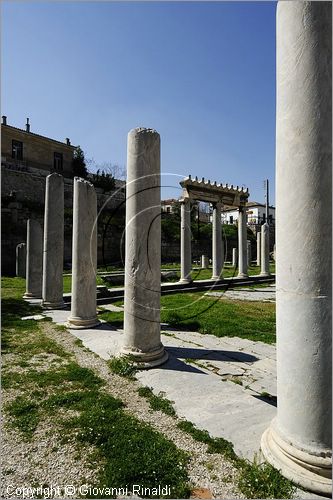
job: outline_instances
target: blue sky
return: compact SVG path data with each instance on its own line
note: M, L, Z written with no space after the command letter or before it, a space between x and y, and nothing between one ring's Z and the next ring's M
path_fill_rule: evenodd
M60 140L70 137L73 144L80 144L86 155L97 163L111 162L122 166L126 164L126 144L128 131L137 126L154 127L161 135L161 159L162 173L172 172L173 176L163 175L162 184L176 186L163 189L163 197L179 196L178 184L180 177L190 174L221 182L249 187L252 200L264 202L263 179L269 178L271 187L271 200L274 204L275 136L275 2L8 2L2 2L2 114L8 115L8 124L24 128L26 117L30 117L32 131Z

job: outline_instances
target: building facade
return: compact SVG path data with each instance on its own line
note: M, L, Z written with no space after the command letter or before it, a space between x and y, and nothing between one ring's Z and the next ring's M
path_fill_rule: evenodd
M59 172L65 177L72 177L72 162L75 148L67 137L64 143L35 133L30 131L29 119L28 119L24 130L7 124L7 117L3 115L1 127L1 166L9 169L33 172L43 172L47 175L52 172Z
M256 202L248 202L246 205L247 221L247 225L255 227L261 225L266 222L266 205ZM235 207L230 207L222 211L222 224L234 224L237 222L239 213L238 209ZM271 206L269 208L269 224L275 225L275 207Z

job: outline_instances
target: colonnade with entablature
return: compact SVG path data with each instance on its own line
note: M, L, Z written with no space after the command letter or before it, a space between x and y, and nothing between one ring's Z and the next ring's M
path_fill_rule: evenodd
M223 206L239 206L239 213L238 236L239 241L238 245L239 249L238 256L239 276L243 277L247 276L247 246L246 223L246 212L245 208L249 193L247 189L210 182L204 179L198 180L197 178L193 179L189 176L180 183L183 189L183 195L181 201L181 272L180 283L189 283L192 281L191 274L192 260L191 255L191 201L203 201L211 203L213 209L212 214L212 281L223 278L222 272L224 261L224 247L222 235L222 230L221 211Z

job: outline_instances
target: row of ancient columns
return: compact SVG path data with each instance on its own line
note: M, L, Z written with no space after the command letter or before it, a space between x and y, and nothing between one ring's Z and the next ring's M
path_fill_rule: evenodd
M278 148L277 195L278 200L277 253L278 268L277 283L277 417L262 437L262 450L266 459L290 479L309 490L329 495L331 490L331 274L331 172L328 155L323 161L318 147L316 163L307 157L313 154L311 147L293 161L293 143L288 141L284 147ZM140 366L148 368L163 363L168 356L161 342L160 321L160 161L160 139L158 133L149 129L134 129L128 135L128 180L126 210L125 300L124 307L124 344L121 351ZM245 213L242 209L240 224L241 244L241 271L246 274L246 256ZM189 203L184 202L182 223L183 247L189 248ZM299 193L287 193L288 203L284 207L286 194L295 171L303 189L307 189L306 196L300 199ZM319 101L319 93L314 97L313 110L322 109L322 126L329 127L330 114ZM303 133L309 145L317 146L318 139L324 131L319 126L314 140L304 126ZM290 216L291 207L296 208L304 223L296 227ZM299 99L294 112L300 112L300 123L307 120L301 110L303 103ZM261 234L261 251L265 250L264 242L269 228L264 225ZM319 184L308 180L321 179L321 203L317 203ZM186 259L182 276L189 277L190 266ZM323 94L329 103L331 98L324 87ZM284 114L277 129L279 139ZM295 14L298 19L296 25L301 25L297 6ZM324 32L328 23L322 18ZM307 12L303 14L316 17L314 12ZM319 222L313 227L313 216ZM328 153L332 146L326 143ZM327 9L318 8L323 14Z
M251 245L247 238L247 226L246 207L239 207L238 230L238 277L243 278L248 276L248 268L252 260L251 255ZM269 227L268 223L264 223L261 227L261 231L257 233L257 264L261 269L260 276L270 276L269 263ZM233 253L232 262L235 267L237 258L237 249L233 249Z
M192 267L191 250L191 238L190 199L186 198L181 201L181 272L180 283L189 283L192 281L191 274ZM221 203L213 203L212 226L212 280L223 279L222 273L224 261L224 246L222 238ZM238 255L238 277L243 278L248 277L248 266L250 265L251 255L249 242L247 239L247 216L245 207L239 207L238 228L238 250L233 248L232 262L235 267ZM261 232L257 236L257 246L257 260L259 258L258 264L261 268L260 276L269 276L269 225L266 223L261 226Z
M54 173L47 176L46 181L44 224L44 233L39 222L30 218L27 222L26 268L26 289L25 298L42 298L42 306L46 309L60 309L65 307L63 296L63 266L64 244L64 183L63 178L60 174ZM96 312L96 279L97 257L97 200L94 186L83 179L74 178L73 207L72 271L71 311L67 324L72 328L85 328L94 326L99 323ZM19 256L24 255L25 246L16 250ZM22 274L22 258L18 266Z
M276 288L277 326L277 416L262 436L261 447L265 458L284 475L302 487L313 492L330 496L332 491L331 471L332 455L332 242L332 110L331 65L332 23L330 2L309 2L283 1L278 4L277 27L277 101L276 194L277 206L276 251L277 273ZM128 135L128 173L126 229L124 336L123 352L143 366L149 367L164 362L167 358L160 336L160 141L158 133L149 129L134 129ZM240 230L239 270L246 274L245 250L246 246L245 215L242 210ZM183 239L182 248L189 248L190 236L182 226ZM181 273L184 278L189 277L188 259ZM34 243L28 230L28 251ZM189 206L185 216L189 227Z

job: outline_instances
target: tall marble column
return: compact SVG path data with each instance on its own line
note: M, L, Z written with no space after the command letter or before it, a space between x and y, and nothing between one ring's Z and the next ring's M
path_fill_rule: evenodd
M64 248L64 183L63 176L57 173L52 173L46 177L45 205L44 226L43 270L42 301L43 307L49 309L59 309L65 306L63 299L63 270Z
M238 262L238 253L237 248L233 248L232 251L232 266L235 267L237 266Z
M101 322L97 319L96 288L97 248L97 199L94 187L91 183L78 177L74 177L74 182L73 205L73 230L72 253L72 280L71 303L71 312L67 321L68 327L76 329L91 328L97 326Z
M26 245L25 243L21 243L16 246L16 276L19 277L26 278Z
M332 489L331 471L332 389L331 349L332 329L331 309L332 301L332 93L331 85L332 37L331 2L312 2L282 1L277 6L277 104L276 241L277 373L277 416L262 438L262 451L267 460L285 475L303 488L319 494L331 497Z
M221 203L213 203L212 226L212 279L215 280L222 278L222 273L224 258L224 246L222 240L222 235L221 212Z
M238 273L238 277L248 277L247 252L247 218L246 207L241 206L239 207L238 226L238 265L239 269Z
M252 259L251 242L250 240L247 240L247 259L248 267L252 266L251 265Z
M180 283L189 283L192 281L191 274L191 264L192 260L191 255L191 214L190 199L185 199L181 201L181 262L181 272Z
M37 221L32 219L28 219L27 224L27 241L26 264L26 291L23 298L42 298L42 277L43 255L43 234L41 224Z
M268 223L264 223L261 227L261 270L260 275L263 276L268 276L270 275L269 264L269 227Z
M257 232L257 253L256 260L257 266L261 266L261 230Z
M161 342L160 326L161 262L161 228L160 163L160 136L155 130L143 128L137 128L130 131L128 135L127 160L126 211L125 289L124 308L124 343L122 349L122 353L128 356L143 369L159 365L166 361L168 356Z

